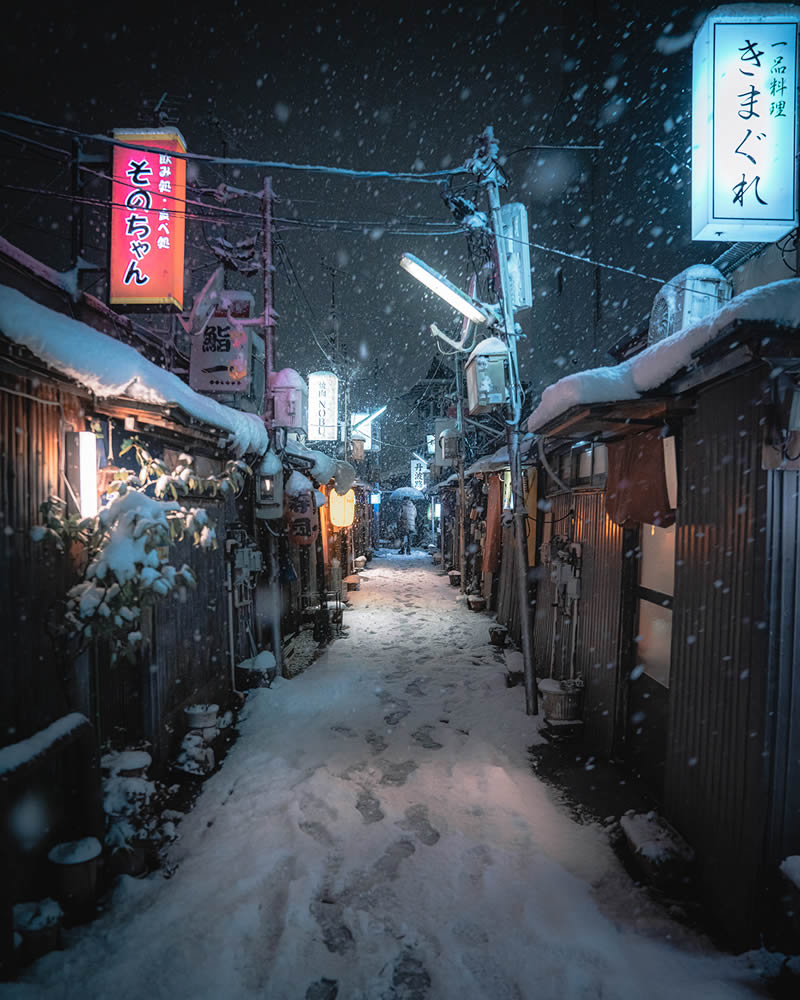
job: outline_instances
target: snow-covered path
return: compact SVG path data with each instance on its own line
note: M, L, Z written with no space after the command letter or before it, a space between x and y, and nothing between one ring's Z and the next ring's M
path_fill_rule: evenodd
M468 611L463 600L420 552L407 558L388 553L372 562L344 620L350 631L303 675L251 694L240 722L241 736L179 829L173 878L123 879L107 914L73 934L70 949L44 957L16 984L0 987L0 997L154 1000L266 998L270 1000L537 1000L741 998L765 995L747 959L715 954L649 903L620 867L599 827L576 824L529 769L525 748L537 740L536 721L525 716L523 688L506 688L503 660L488 642L489 617Z

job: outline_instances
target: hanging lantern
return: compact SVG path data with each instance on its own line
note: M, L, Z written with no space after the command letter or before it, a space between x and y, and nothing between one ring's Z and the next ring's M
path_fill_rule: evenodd
M311 481L295 470L285 485L286 502L288 519L288 534L291 541L298 545L309 546L313 544L318 532L318 522L317 507L313 495L314 491Z
M355 514L355 494L353 489L349 489L345 494L338 494L334 488L329 495L329 509L331 524L337 528L346 528L351 526L353 522Z

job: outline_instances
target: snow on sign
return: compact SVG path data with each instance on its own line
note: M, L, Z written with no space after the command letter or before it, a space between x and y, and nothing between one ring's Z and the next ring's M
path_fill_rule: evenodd
M147 147L153 152L115 144L113 152L110 270L110 305L164 305L183 310L183 300L186 161L172 154L186 152L183 136L175 128L114 130L114 140Z
M798 141L798 37L800 10L795 5L771 4L759 5L727 5L709 15L696 37L693 49L692 178L692 238L707 241L776 241L798 225L798 173L794 157Z
M249 391L251 379L251 336L247 329L238 327L235 320L249 318L254 300L250 293L225 291L225 307L216 309L201 332L192 336L189 383L193 389L204 392L229 392L240 393Z

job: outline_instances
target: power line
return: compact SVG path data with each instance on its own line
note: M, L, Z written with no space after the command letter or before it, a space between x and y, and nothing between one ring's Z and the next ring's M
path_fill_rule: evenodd
M431 172L418 172L368 171L314 164L296 164L287 162L225 157L183 152L170 152L174 158L208 163L255 167L266 169L279 169L365 179L382 179L431 184L457 173L466 173L465 167ZM6 111L0 111L0 116L59 133L142 152L163 153L163 149L120 140L100 133L88 133L35 119L28 116Z

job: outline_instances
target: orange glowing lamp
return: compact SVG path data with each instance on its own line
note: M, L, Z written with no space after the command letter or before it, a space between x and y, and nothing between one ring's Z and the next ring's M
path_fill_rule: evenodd
M329 495L329 513L331 524L337 528L346 528L351 526L354 520L355 512L355 497L354 490L350 489L344 494L338 494L334 488Z
M185 141L177 128L114 130L114 139L119 142L148 148L138 149L125 145L114 145L112 167L112 195L109 300L111 305L124 306L161 305L183 310L186 160L173 154L186 153Z

